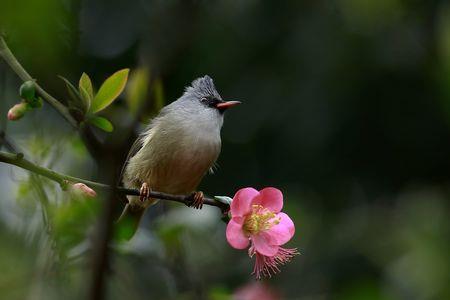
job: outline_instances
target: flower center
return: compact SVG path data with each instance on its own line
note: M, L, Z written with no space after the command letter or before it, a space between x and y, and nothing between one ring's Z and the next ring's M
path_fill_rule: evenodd
M273 225L279 224L280 220L279 218L274 218L277 216L273 212L267 209L260 205L252 205L252 213L248 216L246 218L243 225L243 229L247 234L252 235L257 234L263 231L269 230Z

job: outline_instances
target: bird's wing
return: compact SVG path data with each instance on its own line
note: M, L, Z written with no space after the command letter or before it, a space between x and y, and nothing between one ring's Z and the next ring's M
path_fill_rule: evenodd
M134 142L130 149L125 161L122 167L121 172L119 178L119 184L123 183L122 182L125 169L129 161L142 147L142 136L139 136Z
M144 132L140 134L134 142L130 149L125 161L122 167L121 172L119 178L119 184L123 183L122 182L125 169L130 159L142 148L145 141L145 137L151 135L151 131L160 118L160 116L164 115L166 112L165 106L159 114L158 117L153 118L147 126L147 127Z

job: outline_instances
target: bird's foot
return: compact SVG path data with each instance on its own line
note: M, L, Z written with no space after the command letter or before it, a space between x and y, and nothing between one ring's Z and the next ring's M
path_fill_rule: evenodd
M192 193L191 198L191 202L187 205L190 207L192 207L196 209L202 209L204 201L204 196L203 192L200 191Z
M145 182L141 185L139 198L141 202L145 202L147 199L148 201L150 189L147 183L146 184Z

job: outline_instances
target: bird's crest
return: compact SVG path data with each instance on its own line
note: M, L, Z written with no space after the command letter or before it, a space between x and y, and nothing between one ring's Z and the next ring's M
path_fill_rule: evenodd
M210 76L206 75L205 76L195 79L191 84L191 86L188 86L185 91L186 93L190 93L194 94L199 97L206 97L211 96L213 97L221 100L221 97L217 91L214 84L213 80Z

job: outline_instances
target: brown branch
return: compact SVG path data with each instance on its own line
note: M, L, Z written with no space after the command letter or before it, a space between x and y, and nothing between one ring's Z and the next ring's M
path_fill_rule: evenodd
M14 154L0 151L0 161L9 164L14 165L50 179L58 183L64 188L66 188L68 183L83 183L94 189L99 189L109 191L115 190L118 193L125 195L134 195L136 196L140 194L139 190L122 187L113 187L109 185L79 178L59 173L47 168L39 166L24 158L23 153ZM182 203L188 206L192 205L193 195L176 195L155 191L150 191L149 196L156 199L172 201ZM214 200L213 198L205 197L204 200L204 204L217 207L223 212L227 211L229 207L227 204Z
M87 283L89 287L88 293L89 297L86 299L98 300L107 299L107 286L106 282L108 273L107 270L111 268L110 264L113 253L109 246L110 240L112 239L114 230L114 212L119 205L117 202L117 190L114 188L108 191L106 197L103 198L102 205L101 214L98 219L92 242L91 267L92 265L91 274ZM118 173L116 155L109 155L100 162L100 168L108 173L108 182L115 184Z

